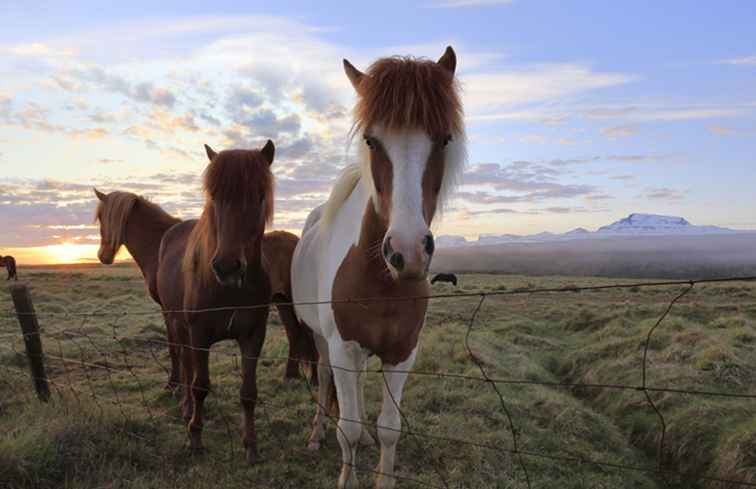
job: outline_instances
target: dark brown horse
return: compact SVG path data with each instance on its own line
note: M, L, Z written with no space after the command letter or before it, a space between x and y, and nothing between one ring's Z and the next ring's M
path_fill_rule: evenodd
M100 224L101 239L98 257L102 264L112 264L121 246L125 246L141 270L150 296L157 304L162 306L157 290L158 257L161 240L168 229L181 221L167 213L157 205L138 195L129 192L115 191L108 194L93 189L99 200L96 212L96 219ZM290 274L291 258L298 239L294 234L278 231L265 234L263 248L271 278L273 295L272 300L283 303L277 306L289 340L289 354L284 379L300 378L298 359L306 366L315 366L317 355L311 333L308 328L301 326L294 315L292 306L285 304L291 302L291 279ZM166 389L175 389L179 384L179 358L177 344L178 340L171 327L167 328L171 367L170 377ZM311 375L314 384L318 375L314 367Z
M439 273L432 278L430 283L433 285L438 282L444 282L452 284L456 287L458 283L456 275L452 273Z
M0 256L0 266L4 266L8 273L7 280L12 280L10 279L18 280L16 266L16 262L13 256L8 255L6 256Z
M248 463L255 463L257 456L255 418L257 361L264 341L271 294L271 280L262 254L264 229L273 217L274 179L270 169L275 149L271 140L260 150L229 150L218 153L205 146L210 163L204 174L205 204L200 220L181 222L167 231L162 240L157 281L159 298L165 309L173 312L166 315L181 344L181 381L187 388L183 389L182 412L187 423L190 445L193 451L202 451L203 407L210 385L208 364L210 347L222 339L236 339L242 354L242 383L240 395L243 412L242 437Z

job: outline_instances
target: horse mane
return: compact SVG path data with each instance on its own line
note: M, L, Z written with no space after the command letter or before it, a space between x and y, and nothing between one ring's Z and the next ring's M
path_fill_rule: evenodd
M208 283L212 274L209 266L195 266L199 264L209 264L211 256L215 249L217 240L214 219L213 201L225 202L244 210L260 204L259 197L263 192L266 196L263 212L266 225L271 225L274 212L274 178L268 163L259 150L237 150L221 150L203 172L203 187L205 195L205 205L202 213L188 238L182 265L188 284L193 280L199 280L203 283Z
M359 183L362 177L362 170L361 165L353 164L345 167L336 182L323 209L323 214L320 221L326 226L330 225L338 210L351 194L354 189Z
M459 180L467 157L464 118L458 82L451 72L438 63L427 59L397 56L379 59L368 68L358 88L358 100L354 110L354 121L350 135L350 139L374 125L379 124L389 130L421 129L427 132L431 138L440 139L452 136L446 150L446 165L438 202L442 211L452 190ZM364 145L359 145L359 163L347 166L335 184L325 205L322 219L325 226L329 225L337 212L357 185L362 180L374 195L374 188L369 162L369 154Z
M151 202L146 198L129 192L121 191L114 191L108 195L106 202L100 201L95 212L95 222L99 221L104 228L106 241L116 248L122 245L125 233L126 224L129 216L134 207L138 203L144 206L147 210L157 216L158 219L168 222L174 222L178 220L166 212L159 206Z
M356 133L376 124L380 124L389 130L416 129L424 129L432 138L440 138L459 133L464 130L464 118L458 84L453 74L439 63L426 59L410 57L390 57L377 60L368 69L363 77L358 89L359 95L354 111L355 121L353 126Z

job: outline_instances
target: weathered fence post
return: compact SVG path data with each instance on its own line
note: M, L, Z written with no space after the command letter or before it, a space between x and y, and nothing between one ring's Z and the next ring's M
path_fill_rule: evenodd
M44 357L38 323L29 291L26 285L14 285L9 288L23 335L27 355L34 385L39 399L44 402L48 401L50 393L44 362Z

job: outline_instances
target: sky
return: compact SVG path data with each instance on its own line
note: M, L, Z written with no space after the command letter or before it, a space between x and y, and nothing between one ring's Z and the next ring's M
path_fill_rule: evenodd
M275 228L299 232L309 211L324 200L341 168L355 158L346 143L355 95L341 67L344 57L363 70L381 56L410 55L438 59L448 44L456 50L466 118L469 159L462 183L433 232L475 238L481 234L564 232L577 227L593 229L635 212L680 215L693 222L742 229L756 228L754 186L756 175L756 5L751 2L636 1L450 0L359 2L291 2L217 1L43 2L4 0L0 9L0 254L14 253L27 263L93 260L100 235L92 219L96 201L91 189L126 190L144 195L181 218L197 217L204 202L199 178L207 163L203 143L219 150L234 147L258 148L269 138L275 140L277 191Z

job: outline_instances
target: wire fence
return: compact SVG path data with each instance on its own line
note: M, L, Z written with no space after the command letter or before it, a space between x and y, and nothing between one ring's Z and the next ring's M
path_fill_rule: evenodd
M359 304L426 299L432 302L469 299L473 307L466 315L449 313L436 322L454 321L465 325L464 350L479 374L417 369L404 373L424 380L451 380L477 383L493 393L498 403L490 409L503 417L510 444L492 443L465 436L447 436L416 427L408 412L398 409L403 422L400 430L360 420L345 420L371 428L398 431L406 442L415 444L414 453L427 458L424 464L433 472L432 477L411 476L401 472L390 475L405 484L446 489L463 486L450 484L443 457L437 457L425 448L438 442L484 451L507 458L512 464L500 477L527 488L538 487L533 480L533 461L538 460L580 468L593 465L604 470L650 474L664 487L678 487L682 484L706 482L726 488L756 487L756 469L737 480L698 473L683 473L667 460L668 424L663 410L652 394L663 394L756 401L756 393L649 385L649 354L654 336L678 303L699 285L756 281L756 276L695 280L644 282L449 293L397 298L356 298L338 302ZM645 335L637 384L554 381L499 377L475 350L472 338L487 326L480 316L488 301L495 297L548 295L648 288L679 288ZM104 417L108 411L115 411L127 426L136 419L184 425L184 417L154 400L153 390L160 376L170 374L163 357L167 347L194 348L169 341L156 332L123 334L120 326L132 317L161 316L166 313L219 312L270 307L272 303L242 307L204 309L199 311L109 310L20 311L0 313L0 319L24 321L27 316L43 321L58 321L72 325L58 328L45 325L42 331L0 334L0 349L10 356L0 363L3 374L0 379L20 396L25 404L34 402L33 395L13 387L30 376L24 365L30 354L19 347L18 338L41 337L47 351L41 354L50 371L42 378L32 370L32 381L47 383L51 390L50 401L58 404L67 412L86 406ZM658 424L653 466L590 458L577 453L540 450L523 443L521 423L511 408L506 389L518 386L536 386L560 389L631 391L642 393L647 407L655 414ZM204 426L205 432L226 443L228 459L238 458L239 435L226 411L218 402L209 409L213 422ZM262 423L270 427L266 432L268 436L277 437L275 413L308 408L275 401L275 394L263 393L255 398ZM200 349L220 358L220 362L240 378L242 360L256 360L264 364L290 361L288 355L262 355L257 358L249 358L227 348ZM364 375L372 374L386 380L384 368L346 369L339 365L320 365ZM303 373L299 382L313 405L319 402L307 375ZM126 429L126 433L148 446L160 444L145 434ZM291 451L304 452L306 448L291 445L285 435L276 442ZM381 474L377 469L356 464L360 471ZM286 304L315 305L337 302L312 301ZM340 417L329 412L327 417L335 428ZM191 386L179 385L184 390Z

